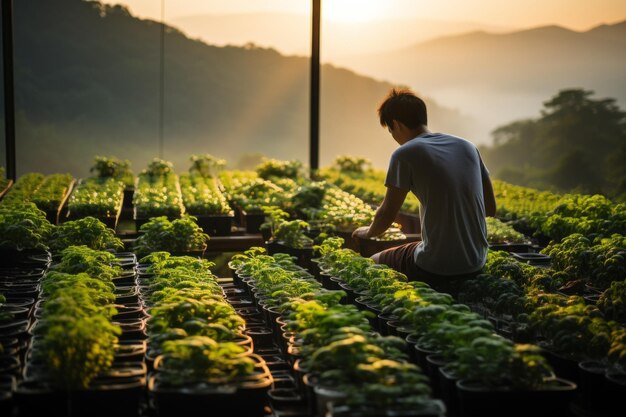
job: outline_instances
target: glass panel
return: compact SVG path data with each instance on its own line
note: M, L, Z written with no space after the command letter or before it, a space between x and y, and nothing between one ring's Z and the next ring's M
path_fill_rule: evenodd
M19 171L70 172L77 176L86 176L95 155L111 155L131 160L134 171L139 172L153 157L160 156L174 163L176 171L185 171L190 165L189 158L192 154L209 153L228 160L230 168L255 166L262 154L273 157L308 160L309 62L308 57L310 6L307 2L270 1L264 2L236 1L165 1L164 60L162 138L160 98L161 76L161 0L95 2L75 0L54 1L29 0L15 2L16 52L17 150ZM293 44L293 50L278 51L271 48L273 32L285 35ZM294 20L279 13L296 12Z

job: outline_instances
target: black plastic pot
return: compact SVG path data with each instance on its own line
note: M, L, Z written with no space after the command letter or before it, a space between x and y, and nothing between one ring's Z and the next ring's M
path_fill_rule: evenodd
M496 251L502 251L518 253L533 253L537 252L537 247L531 244L527 243L499 243L497 244L489 244L489 249Z
M422 369L430 379L433 392L433 396L437 397L441 397L440 373L439 370L441 367L445 366L446 363L441 354L431 354L426 357L426 367Z
M537 266L549 266L551 263L551 257L547 255L539 253L532 253L511 253L512 257L521 262Z
M445 365L438 368L439 375L438 377L440 397L444 402L446 406L448 416L458 416L460 411L460 407L458 389L456 384L459 379L453 372L447 369Z
M489 388L476 381L459 380L456 384L459 392L460 412L462 417L500 417L504 416L511 417L544 417L565 416L569 414L569 403L573 399L577 387L575 383L557 377L536 390L515 390L507 387Z
M402 231L405 233L416 234L421 233L421 227L419 215L411 213L403 212L399 212L396 217L395 222L399 223L402 227Z
M0 415L5 416L12 416L13 414L14 403L13 398L13 393L15 390L16 384L16 380L15 376L11 375L0 374Z
M90 389L76 392L74 396L73 407L73 416L85 415L101 417L119 416L124 417L135 417L140 414L140 411L145 400L145 394L146 378L145 375L125 378L103 378L93 382Z
M0 375L10 375L16 377L20 376L21 364L20 360L17 356L9 355L0 355Z
M357 238L356 241L357 241L358 251L362 257L369 257L375 254L384 250L402 245L410 242L409 240L405 239L390 241L379 241L372 239L363 239Z
M606 365L597 361L583 361L578 364L580 376L579 379L579 393L578 398L581 406L592 409L601 409L606 407L606 391L604 385L605 377L605 373L607 369Z
M246 328L245 333L253 339L255 350L274 347L274 333L272 328L266 327L255 327L251 328Z
M278 241L272 240L267 240L265 244L269 255L273 255L277 253L285 253L295 257L296 259L296 263L303 268L310 270L313 268L313 264L311 260L313 255L313 248L294 248L286 245Z
M51 256L50 252L37 249L26 249L22 250L1 248L0 251L0 263L4 268L9 267L40 267L44 268L51 262Z
M370 417L374 416L379 417L434 417L453 416L453 414L448 413L442 401L435 399L425 399L418 404L413 404L409 409L399 409L387 408L383 409L367 407L367 406L358 407L345 405L346 404L337 405L330 403L325 417Z
M144 358L147 351L147 344L146 340L119 340L117 349L115 355L115 362L119 363L138 362L142 362Z
M126 185L123 196L123 208L132 209L133 207L133 198L135 189L134 186L132 186Z
M256 372L248 377L228 383L212 385L207 383L197 384L190 383L184 386L173 386L167 382L159 372L148 379L148 391L156 410L157 415L161 417L195 415L201 410L208 412L214 410L217 415L223 415L261 417L265 415L264 409L267 399L267 392L271 387L273 379L264 361L259 357L255 355L257 362Z
M192 215L197 218L197 225L202 228L204 232L212 236L227 236L231 235L231 230L234 219L234 214L229 214L201 215L190 213Z
M605 381L604 386L606 390L606 396L607 400L606 405L606 410L612 410L613 415L619 415L619 412L626 409L626 374L614 369L608 369L605 373Z
M264 223L265 219L265 213L261 212L246 212L245 210L241 210L244 220L245 228L247 233L255 234L260 233L260 226Z

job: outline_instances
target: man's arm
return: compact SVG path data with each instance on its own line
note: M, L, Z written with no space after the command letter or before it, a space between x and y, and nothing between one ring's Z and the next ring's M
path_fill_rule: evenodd
M366 239L380 235L391 225L405 200L408 190L398 188L388 185L385 197L381 205L377 210L372 224L368 227L360 227L353 232L352 236L355 237Z
M487 217L495 217L496 211L496 201L494 193L492 184L489 175L485 175L482 180L484 200L485 212Z

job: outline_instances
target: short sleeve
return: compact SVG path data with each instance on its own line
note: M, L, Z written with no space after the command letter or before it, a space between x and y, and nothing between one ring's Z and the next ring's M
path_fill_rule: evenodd
M404 161L399 157L398 152L394 152L391 157L385 181L385 186L392 186L400 189L411 190L412 178L412 171L411 166Z
M481 174L481 178L484 179L488 178L490 176L490 172L489 171L485 165L483 161L479 151L477 150L478 155L479 159Z

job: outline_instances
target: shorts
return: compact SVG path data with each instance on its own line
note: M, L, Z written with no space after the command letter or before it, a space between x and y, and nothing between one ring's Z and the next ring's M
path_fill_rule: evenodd
M448 293L458 300L458 295L466 281L473 279L482 272L482 269L471 273L456 275L441 275L429 272L421 268L415 263L414 258L415 249L420 242L416 241L381 251L379 255L379 263L387 265L394 269L406 275L409 281L421 281L427 283L430 287L439 292Z

